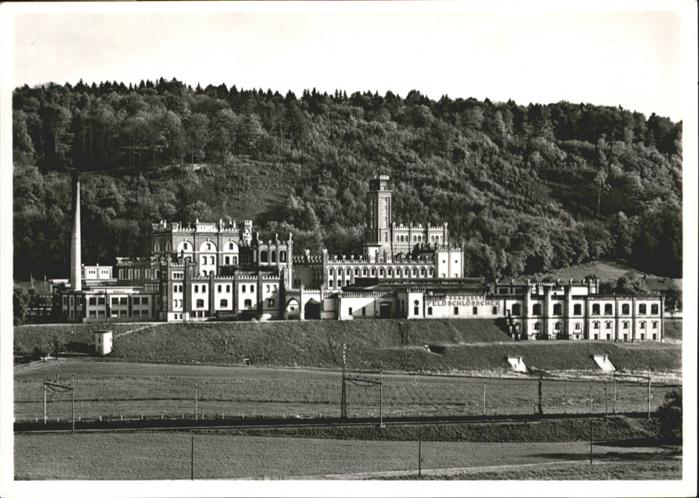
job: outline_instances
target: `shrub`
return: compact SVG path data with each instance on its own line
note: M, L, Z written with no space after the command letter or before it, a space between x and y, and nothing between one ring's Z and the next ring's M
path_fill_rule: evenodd
M675 390L669 392L665 395L665 399L662 405L658 408L657 413L659 420L658 436L661 441L673 443L677 443L682 441L682 392Z

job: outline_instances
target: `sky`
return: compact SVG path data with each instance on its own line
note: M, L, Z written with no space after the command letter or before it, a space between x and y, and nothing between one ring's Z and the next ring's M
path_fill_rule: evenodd
M167 12L163 6L133 12L139 5L108 11L82 5L79 11L46 7L15 15L14 85L60 82L138 81L142 79L175 78L194 85L221 84L296 92L313 87L321 91L392 91L404 96L413 88L436 100L443 95L520 103L570 101L614 106L681 119L684 113L681 87L683 65L681 13L672 2L641 10L622 3L613 11L562 1L564 9L527 3L527 9L510 2L463 2L455 4L390 4L294 5L208 5L214 10L189 5Z

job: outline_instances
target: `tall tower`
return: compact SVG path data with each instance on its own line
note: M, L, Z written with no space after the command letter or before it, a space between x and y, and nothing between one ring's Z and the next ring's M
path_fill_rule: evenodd
M391 232L392 186L389 175L380 175L371 179L369 183L369 191L367 195L367 229L365 245L365 249L368 255L373 256L381 255L385 250L389 257L392 253L391 248Z
M70 276L71 290L78 291L82 290L81 281L81 245L80 202L80 180L78 171L73 171L72 176L72 200L73 204L72 209L73 221L72 219L71 243Z

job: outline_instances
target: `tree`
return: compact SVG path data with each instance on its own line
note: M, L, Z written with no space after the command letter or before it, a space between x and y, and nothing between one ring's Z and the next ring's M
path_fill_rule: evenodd
M608 177L608 173L604 170L600 170L595 177L594 182L597 187L597 208L596 213L599 218L600 212L601 198L601 194L603 190L608 190L611 188L607 182Z
M24 324L27 316L27 311L31 298L31 293L32 292L20 287L14 287L13 294L14 320L14 325L20 325Z
M657 410L657 416L660 422L658 430L658 436L661 441L668 443L681 443L682 439L682 392L677 390L672 390L666 394L663 404Z

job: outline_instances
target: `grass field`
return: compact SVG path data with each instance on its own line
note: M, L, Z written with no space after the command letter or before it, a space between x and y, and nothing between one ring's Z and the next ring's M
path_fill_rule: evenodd
M194 436L194 474L196 479L230 478L322 478L330 475L392 471L414 471L417 467L417 443L413 441L365 441L285 438L199 434ZM15 474L17 479L190 479L191 436L186 433L149 433L81 434L16 435L15 440ZM587 459L590 445L585 442L551 443L503 443L425 442L422 446L422 467L428 469L465 468L555 462L574 464ZM662 448L646 446L631 447L595 445L596 458L617 461L635 461L666 454Z
M42 383L49 380L68 383L74 374L76 382L76 417L95 418L101 416L193 416L196 385L198 413L211 418L224 416L338 416L341 376L339 371L242 367L149 364L76 360L66 360L15 366L15 418L19 420L42 418ZM414 376L402 374L383 374L383 414L387 416L483 414L483 379ZM486 380L486 414L532 414L538 399L538 384L536 378L513 378L504 379L490 378ZM543 405L545 413L576 413L589 411L589 382L545 380L543 384ZM377 387L369 388L348 384L347 393L349 416L379 416L379 393ZM644 411L647 405L646 385L617 382L617 411ZM596 412L605 411L605 397L609 413L613 408L613 385L593 382L593 407ZM66 394L48 393L48 417L70 418L70 396ZM653 410L659 405L670 388L654 384L651 391Z
M555 279L559 278L564 281L572 278L578 281L592 274L597 276L601 282L614 282L621 276L631 271L639 275L646 275L646 284L649 290L655 292L672 288L682 288L682 279L676 279L658 276L637 270L618 262L600 261L596 261L583 264L550 271L544 276Z
M591 466L587 465L551 465L535 467L509 467L501 469L471 469L467 472L427 472L420 477L413 475L397 478L401 479L446 480L677 480L682 478L682 460L672 460L652 458L647 461L635 461L631 464L627 461L622 462L598 461Z

